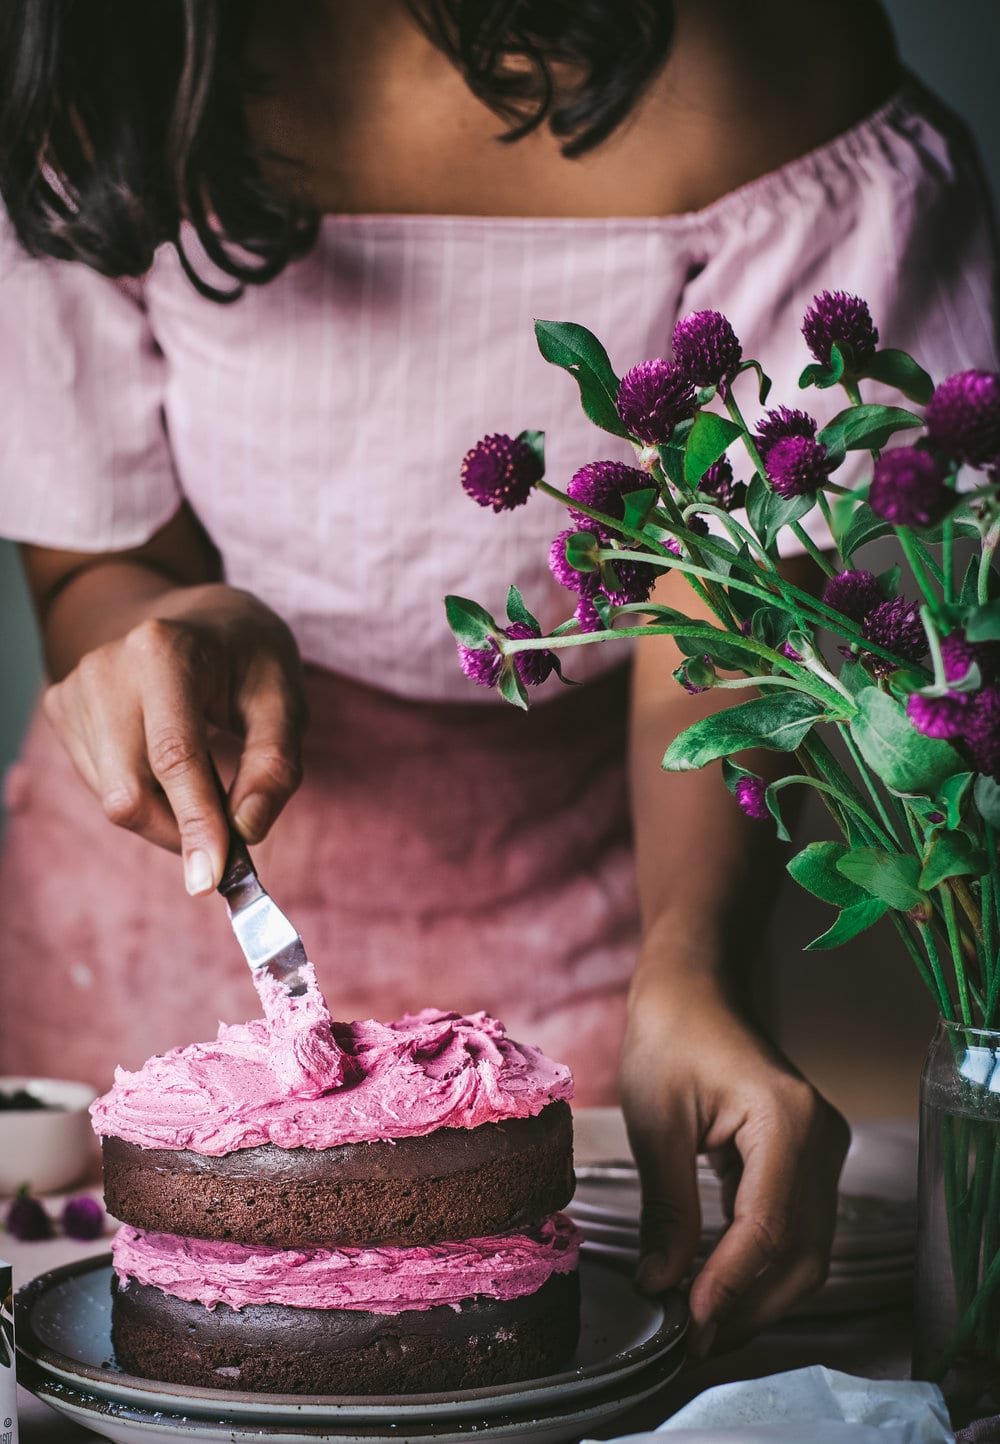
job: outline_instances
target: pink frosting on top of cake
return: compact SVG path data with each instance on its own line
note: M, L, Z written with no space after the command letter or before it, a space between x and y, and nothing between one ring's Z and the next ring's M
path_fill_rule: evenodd
M337 1052L322 1055L319 1069L309 1072L309 1092L289 1087L286 1036L262 1019L239 1025L220 1024L217 1040L190 1045L150 1058L136 1073L117 1068L113 1088L90 1108L96 1132L149 1148L190 1149L213 1157L268 1142L283 1148L317 1148L422 1135L447 1127L474 1128L482 1124L537 1115L550 1101L572 1097L572 1079L568 1067L549 1060L539 1049L508 1039L502 1024L483 1012L468 1017L429 1009L387 1024L374 1021L332 1024L332 1035ZM327 1090L317 1094L325 1055L331 1066ZM313 1070L316 1055L304 1047L298 1056Z
M112 1243L114 1267L123 1284L129 1277L187 1301L213 1308L221 1302L236 1310L250 1304L278 1304L301 1308L362 1310L386 1315L447 1305L457 1309L463 1301L477 1296L506 1301L537 1291L552 1274L571 1272L577 1267L580 1235L566 1215L553 1215L530 1233L513 1233L461 1242L402 1248L276 1249L194 1239L122 1226Z
M347 1061L333 1037L331 1016L310 963L299 969L307 984L305 994L293 998L284 986L266 972L254 972L254 984L262 1005L269 1036L272 1066L283 1091L298 1097L315 1098L344 1082Z

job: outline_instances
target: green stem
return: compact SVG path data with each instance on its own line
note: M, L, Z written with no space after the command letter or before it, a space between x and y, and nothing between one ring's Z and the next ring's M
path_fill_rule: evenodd
M849 728L846 724L840 724L838 730L846 748L887 832L891 835L896 846L900 847L900 839L893 822L890 818L882 798Z
M897 526L896 531L901 547L918 586L935 618L940 615L940 602L927 577L922 556L912 533L907 527Z
M946 991L942 992L941 981L929 966L910 934L903 916L898 911L891 911L889 915L895 928L917 969L922 981L934 999L942 1016L948 1017L950 1006Z
M957 984L962 1021L969 1026L973 1025L965 973L965 967L958 930L953 896L948 886L942 886L937 889L941 900L952 958L952 963Z
M830 561L804 529L800 522L793 522L790 526L791 530L812 559L828 578L832 578L838 574Z
M932 929L927 923L917 922L916 926L927 954L935 981L939 1007L943 1017L950 1022L955 1022L954 1009L947 986Z
M953 519L949 516L944 521L942 529L942 579L943 594L945 603L950 605L954 600L954 559L953 555L954 533L954 526Z
M871 820L864 808L832 783L806 775L788 774L769 784L769 790L777 791L791 785L809 785L819 792L825 793L837 800L842 806L860 818L871 826ZM885 846L891 847L890 839L883 834L879 837Z

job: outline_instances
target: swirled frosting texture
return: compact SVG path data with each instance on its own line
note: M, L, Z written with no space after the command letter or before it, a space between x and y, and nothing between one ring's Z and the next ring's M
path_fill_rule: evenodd
M281 1250L191 1239L170 1234L148 1233L123 1225L112 1243L114 1267L123 1284L129 1277L180 1298L213 1308L221 1302L237 1310L249 1304L279 1304L301 1308L362 1310L386 1315L447 1305L458 1308L462 1301L478 1296L504 1301L536 1292L554 1273L569 1273L578 1265L579 1233L566 1215L553 1215L533 1231L420 1247Z
M284 1148L324 1149L345 1144L423 1135L445 1127L471 1128L510 1118L536 1116L550 1101L572 1097L570 1069L547 1058L539 1049L509 1040L501 1023L484 1013L465 1016L428 1009L388 1024L372 1021L332 1024L330 1051L314 1045L321 1022L310 1015L307 1026L312 1043L289 1063L288 1033L271 1020L220 1026L215 1042L189 1045L149 1059L136 1073L117 1068L113 1087L91 1109L95 1131L145 1147L192 1150L212 1157L268 1143Z

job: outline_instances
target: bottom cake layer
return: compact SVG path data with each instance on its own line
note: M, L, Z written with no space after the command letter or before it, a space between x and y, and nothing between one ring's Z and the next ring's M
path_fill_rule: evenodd
M441 1306L392 1314L349 1309L310 1309L268 1304L233 1309L221 1303L211 1310L131 1279L113 1281L112 1334L117 1364L135 1375L177 1383L254 1392L328 1394L398 1394L490 1386L545 1375L566 1366L576 1347L579 1329L579 1281L575 1273L552 1275L536 1292L505 1301L479 1297L464 1301L460 1307Z

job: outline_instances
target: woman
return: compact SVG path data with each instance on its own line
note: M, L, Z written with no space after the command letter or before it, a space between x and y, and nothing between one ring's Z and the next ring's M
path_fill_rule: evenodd
M203 903L221 873L227 826L209 768L208 744L229 774L228 813L257 851L262 878L305 935L337 1015L390 1015L427 1004L497 1012L513 1031L574 1064L581 1101L611 1101L623 1032L622 1094L644 1187L643 1287L662 1289L685 1275L698 1238L695 1151L714 1150L726 1168L735 1221L691 1290L699 1347L762 1325L823 1277L846 1126L759 1032L744 999L773 867L712 776L663 777L663 743L707 704L674 686L670 645L640 647L633 673L597 648L573 673L588 684L515 717L471 690L456 665L439 600L449 590L497 603L515 580L548 625L569 611L543 561L562 516L543 501L493 520L460 495L456 463L483 432L545 427L552 477L610 452L579 417L572 385L532 354L532 315L580 320L604 338L619 369L663 350L677 314L711 305L729 313L749 354L765 356L783 400L794 396L796 324L815 290L837 285L869 296L886 343L911 347L936 371L993 362L988 224L962 139L901 76L878 5L728 0L310 0L303 4L10 2L2 18L0 184L9 216L0 254L3 396L18 398L3 443L0 525L22 542L53 681L11 788L12 816L0 887L10 954L0 997L5 1065L103 1076L112 1057L129 1064L250 1007L220 904ZM640 928L624 767L630 732ZM140 839L182 852L188 901L173 859Z

